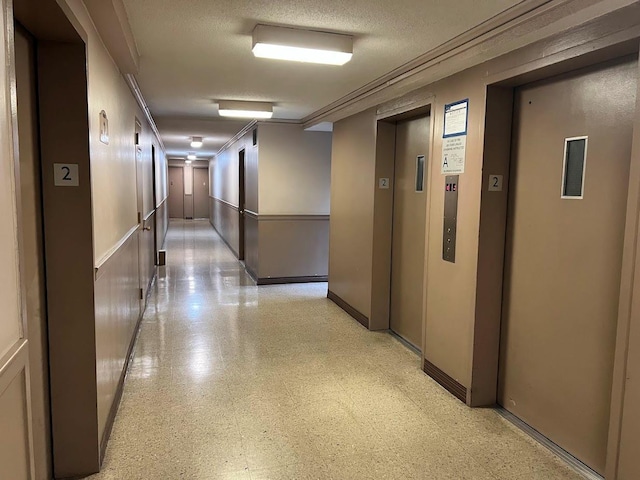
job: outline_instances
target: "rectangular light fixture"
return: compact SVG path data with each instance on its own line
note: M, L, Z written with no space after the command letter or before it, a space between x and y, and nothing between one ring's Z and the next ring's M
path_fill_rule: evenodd
M187 156L187 160L189 161L196 160L197 157L196 157L195 153L191 153L191 151Z
M202 147L203 143L203 141L202 137L193 136L195 137L191 137L191 141L190 146L193 148L198 148Z
M271 103L263 102L237 101L218 101L220 116L240 118L265 119L271 118L273 115L273 106Z
M294 28L257 25L253 32L253 52L256 57L293 61L334 65L343 65L351 59L353 52L353 37L349 35L321 32Z

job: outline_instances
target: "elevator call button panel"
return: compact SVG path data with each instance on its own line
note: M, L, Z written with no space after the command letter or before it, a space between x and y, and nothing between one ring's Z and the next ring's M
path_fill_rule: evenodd
M455 263L456 243L457 217L459 184L459 175L445 176L444 222L443 237L443 260L453 263Z

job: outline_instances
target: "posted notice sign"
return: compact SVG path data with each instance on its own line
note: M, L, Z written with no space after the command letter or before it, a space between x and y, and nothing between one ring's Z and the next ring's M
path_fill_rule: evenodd
M466 154L466 140L468 124L468 99L445 105L444 114L443 144L442 153L441 173L448 175L464 173Z

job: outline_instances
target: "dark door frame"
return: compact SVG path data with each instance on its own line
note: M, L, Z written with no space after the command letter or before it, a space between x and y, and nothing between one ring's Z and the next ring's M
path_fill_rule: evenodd
M244 148L238 151L239 179L239 199L238 203L239 221L239 233L238 256L239 260L244 260L245 256L245 224L244 220L245 216L244 212L246 203L245 174L245 170L246 152Z

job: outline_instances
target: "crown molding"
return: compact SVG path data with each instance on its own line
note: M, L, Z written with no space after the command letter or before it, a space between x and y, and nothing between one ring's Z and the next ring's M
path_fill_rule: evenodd
M307 128L325 121L334 122L389 101L472 67L574 28L605 15L637 3L632 0L526 0L501 13L417 58L324 107L302 119L303 127Z

